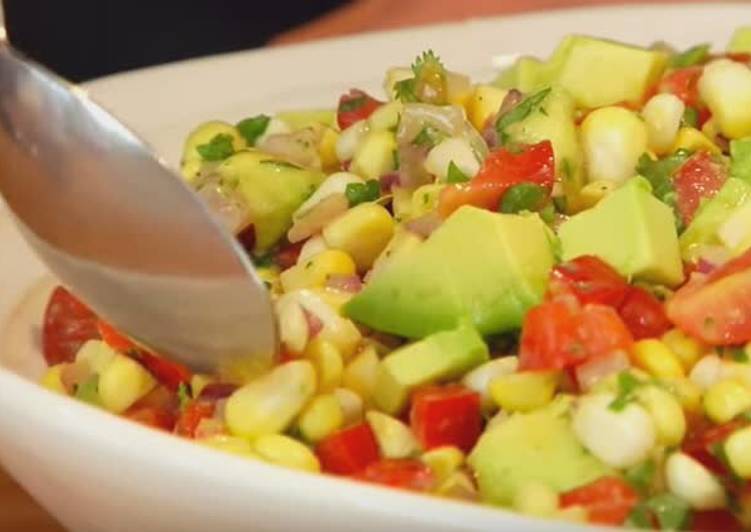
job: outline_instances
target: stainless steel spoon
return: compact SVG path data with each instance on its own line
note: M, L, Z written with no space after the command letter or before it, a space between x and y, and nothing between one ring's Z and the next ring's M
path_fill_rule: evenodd
M5 41L0 41L0 192L14 214L22 235L55 275L104 318L164 356L172 357L197 370L212 370L225 360L251 356L258 363L270 362L276 351L277 337L269 295L243 250L181 179L168 169L139 138L77 88L23 57Z

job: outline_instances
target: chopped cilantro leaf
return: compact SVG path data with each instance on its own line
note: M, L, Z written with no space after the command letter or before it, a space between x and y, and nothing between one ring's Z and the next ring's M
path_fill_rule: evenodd
M522 121L534 111L540 107L542 103L551 91L551 88L545 88L525 99L510 111L500 116L496 122L495 127L500 139L501 144L505 144L509 141L509 136L506 129L515 123Z
M440 59L433 51L434 50L430 49L417 56L411 68L416 77L422 75L427 68L440 70L445 72L445 68Z
M415 90L415 78L409 78L396 82L394 85L394 94L396 99L404 103L410 103L417 102L418 100Z
M347 197L350 207L366 202L377 200L380 195L380 183L376 180L369 180L364 183L350 183L346 186L345 195Z
M394 86L395 98L405 103L412 102L421 102L440 105L446 103L446 69L438 57L431 49L417 56L411 67L414 77L398 81Z
M543 207L547 199L547 191L539 185L532 183L522 183L511 187L505 192L500 203L499 212L512 214L524 211L536 212Z
M616 398L609 404L609 408L614 411L621 411L630 403L635 399L634 394L636 390L642 383L628 371L622 371L618 376L618 392Z
M185 382L181 382L178 387L177 394L179 401L180 408L181 410L185 408L191 400L191 394L189 389Z
M650 182L654 196L661 201L676 210L676 195L673 183L673 175L685 162L690 157L691 153L686 150L678 150L673 154L662 159L654 160L646 153L641 156L637 164L636 171ZM675 215L676 224L680 223L680 216Z
M693 66L704 62L709 58L710 46L709 44L701 44L690 48L684 52L673 55L669 61L669 66L673 68L683 68Z
M417 135L413 138L412 143L415 146L431 148L440 142L443 135L436 129L430 126L424 126Z
M691 512L689 504L682 499L670 493L663 493L650 498L646 503L648 507L654 514L662 530L679 530L684 528L688 523L691 516Z
M732 347L724 349L724 353L736 362L745 363L749 363L749 357L744 347Z
M255 146L256 143L259 137L263 135L267 129L271 119L269 116L263 114L253 117L244 119L237 124L237 128L239 132L246 140L249 146Z
M219 161L225 159L234 153L233 140L232 135L224 133L219 133L212 138L208 143L199 145L195 148L205 161Z
M447 176L446 181L449 183L461 183L469 181L470 177L465 174L452 160L449 164L447 172Z

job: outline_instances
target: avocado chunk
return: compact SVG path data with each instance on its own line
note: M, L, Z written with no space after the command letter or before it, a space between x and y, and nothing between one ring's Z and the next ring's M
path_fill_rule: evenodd
M730 146L731 161L730 176L743 180L748 183L751 183L751 137L748 137L731 141Z
M729 44L726 50L731 53L751 53L751 26L744 26L736 29L732 36Z
M638 175L607 196L592 208L575 215L561 225L558 232L561 244L563 260L570 260L582 255L597 255L627 277L672 286L679 284L684 279L674 216L672 209L651 195L651 187L645 178Z
M701 205L691 223L681 235L679 240L681 253L684 260L688 262L695 262L698 258L698 253L704 245L722 245L718 232L721 227L730 219L732 215L746 204L751 196L751 183L745 181L736 177L730 177L723 185L716 195Z
M452 215L428 238L410 251L400 255L368 282L362 291L351 299L343 308L346 315L374 329L411 338L421 338L438 331L456 328L463 319L467 319L484 335L507 331L519 327L527 310L541 301L554 260L549 229L537 215L499 214L465 205Z
M486 430L469 456L468 461L476 476L482 501L500 505L510 505L517 491L529 482L541 483L559 492L569 490L593 481L609 472L607 467L584 449L578 441L565 415L551 407L525 414L517 414Z
M458 328L433 334L419 341L396 350L384 358L379 366L374 395L374 400L378 407L389 414L397 414L403 409L407 402L410 392L419 386L456 378L473 368L487 361L489 357L487 345L472 325L461 324Z
M500 88L509 89L515 88L522 92L532 92L553 83L576 38L571 35L564 37L547 62L533 57L525 56L520 57L514 65L503 71L493 83Z
M302 168L283 161L276 160L258 151L247 150L236 153L222 162L216 170L223 185L238 191L244 199L249 211L250 219L254 226L256 242L254 251L262 252L270 248L286 233L292 222L292 215L297 209L312 193L326 176L321 172Z

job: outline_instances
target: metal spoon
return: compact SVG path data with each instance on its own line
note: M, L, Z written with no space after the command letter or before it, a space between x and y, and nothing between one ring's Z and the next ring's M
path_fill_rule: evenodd
M222 361L251 356L256 363L268 363L276 353L277 337L269 294L240 245L214 218L203 203L137 136L86 96L85 92L23 57L0 38L0 192L10 208L25 239L58 278L105 319L159 353L184 363L197 370L214 370Z

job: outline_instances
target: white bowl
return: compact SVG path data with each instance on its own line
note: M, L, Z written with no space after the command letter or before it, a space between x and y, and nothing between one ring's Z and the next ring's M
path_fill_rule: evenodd
M38 345L39 324L51 280L44 281L45 271L16 233L4 205L0 203L0 376L0 463L50 512L71 530L88 531L325 530L335 532L397 530L425 531L488 530L564 530L578 527L524 518L502 510L420 496L321 475L304 474L222 454L118 418L78 402L52 394L34 383L44 366ZM255 113L293 107L331 107L340 93L353 86L377 91L387 66L408 63L421 49L434 48L451 68L489 79L495 66L517 53L547 54L566 33L586 33L646 44L659 38L680 46L709 41L722 48L736 24L751 21L751 8L739 3L576 10L544 13L391 32L209 58L114 76L88 84L91 94L153 144L169 161L176 162L185 133L198 122L211 118L235 120Z

